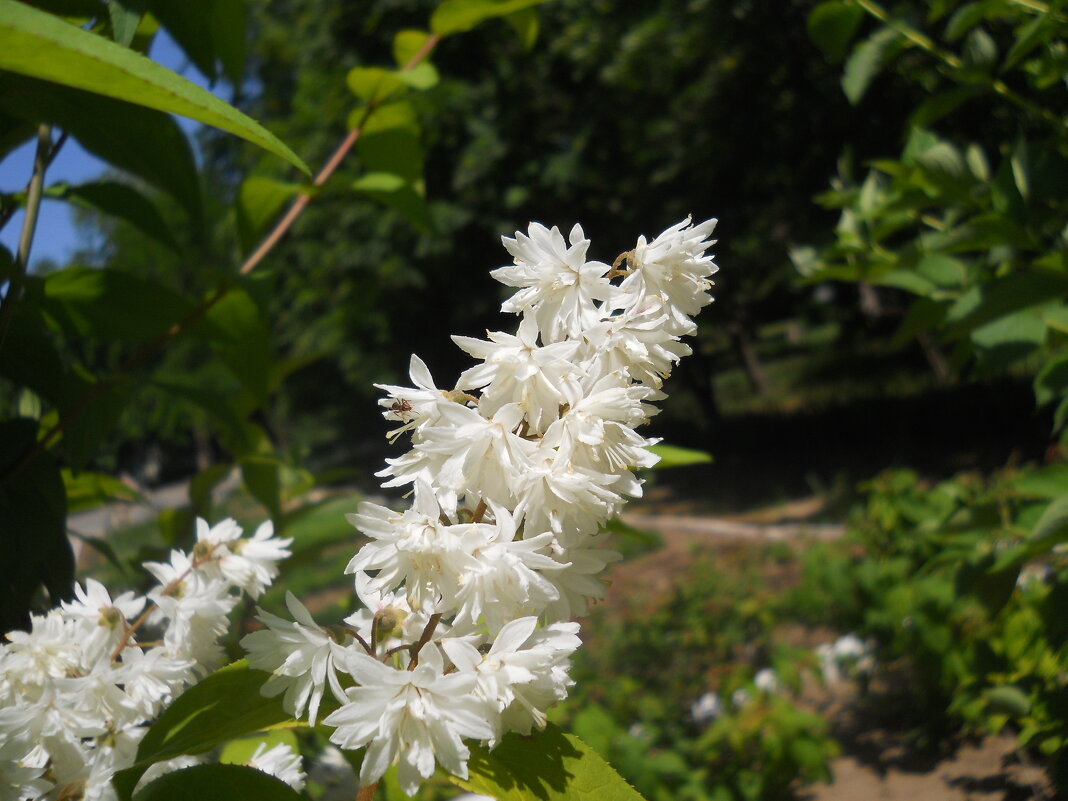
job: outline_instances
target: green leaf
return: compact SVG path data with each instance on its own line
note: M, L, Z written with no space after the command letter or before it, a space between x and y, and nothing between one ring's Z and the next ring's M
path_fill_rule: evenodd
M419 51L423 48L430 37L430 33L422 30L407 29L399 32L394 36L392 47L393 57L398 67L403 69Z
M661 443L651 446L648 450L661 458L653 469L659 469L686 466L696 464L713 463L713 458L708 452Z
M408 185L407 181L401 176L392 173L378 172L372 172L363 175L353 183L353 188L357 190L370 193L375 192L394 192Z
M502 17L523 9L538 5L546 0L444 0L433 12L430 23L431 30L440 36L447 36L468 31L484 21L494 18Z
M390 95L405 88L405 84L398 71L371 66L373 67L355 67L349 71L346 80L351 91L367 103L379 102L385 99Z
M423 153L419 138L408 128L395 127L387 129L363 133L357 142L356 149L361 161L368 172L385 172L400 175L410 182L419 181L423 176Z
M839 63L845 56L849 45L864 15L859 5L843 0L829 0L818 4L808 17L807 28L810 37L830 63Z
M64 397L65 385L65 369L51 337L47 335L45 324L39 310L33 305L22 301L15 309L3 345L0 349L0 375L15 384L31 389L37 394L55 404L61 403Z
M283 158L307 174L309 169L286 145L252 119L210 93L139 54L14 0L0 0L0 69L58 83L166 112L179 114L239 136Z
M237 453L253 447L254 438L242 414L235 406L233 399L217 392L188 382L182 383L172 380L155 379L150 382L152 386L176 398L191 404L206 412L210 422L226 440L226 446Z
M0 574L0 628L5 632L26 626L33 601L43 584L52 604L72 597L74 574L74 558L65 532L66 496L59 466L49 451L38 453L31 461L25 458L36 448L38 425L34 420L18 418L0 422L0 486L0 563L9 567Z
M1005 685L1003 686L989 688L984 691L983 696L987 702L987 708L990 713L1008 715L1014 717L1022 717L1029 712L1031 705L1030 699L1021 689L1014 685Z
M968 332L1000 317L1023 308L1046 303L1057 298L1068 296L1068 276L1043 271L1017 271L1006 276L985 282L969 290L956 301L948 312L947 319L951 333L958 335Z
M230 463L220 463L208 467L192 478L189 485L189 494L192 505L197 515L206 519L210 519L212 515L212 497L215 487L231 473L233 467Z
M1063 496L1051 502L1043 512L1032 531L1029 541L1051 546L1068 540L1068 496Z
M962 52L963 60L966 65L983 73L988 73L992 71L998 56L998 48L992 37L980 26L971 31L966 39Z
M116 501L138 503L147 503L146 499L135 489L116 478L103 473L85 472L75 475L70 470L64 469L62 473L67 499L68 513L72 514L79 511L96 508L102 505Z
M251 454L240 459L239 464L245 486L251 495L257 499L268 511L272 519L278 527L282 520L280 472L284 466L277 458L266 454Z
M185 754L197 754L206 752L233 739L264 730L293 720L283 709L280 697L264 698L259 691L271 674L249 668L246 660L240 660L213 673L188 689L173 702L150 728L139 745L134 766L116 774L114 782L121 798L128 799L141 776L151 764ZM324 697L324 715L333 709L332 696Z
M117 423L134 389L132 381L127 378L110 381L100 381L78 374L68 376L68 382L62 415L68 420L63 435L66 457L73 471L80 472L96 454L100 443Z
M471 757L468 764L469 778L465 780L450 775L450 781L468 791L488 795L499 801L641 801L641 796L601 757L577 737L565 733L551 723L543 730L524 737L514 733L508 734L492 752L478 745L471 748Z
M150 783L136 795L136 801L234 801L239 798L259 801L300 801L304 798L284 782L255 768L229 764L200 765L168 773Z
M155 204L141 193L127 184L110 181L101 181L74 186L58 184L48 188L45 193L46 197L68 201L79 206L121 219L131 224L143 233L170 248L178 249L174 237Z
M985 87L974 85L963 85L954 87L934 95L921 103L911 114L909 118L909 125L918 128L926 128L938 120L951 113L971 99L984 93Z
M1021 27L1016 31L1013 43L1006 55L1000 71L1004 72L1015 66L1037 47L1057 31L1049 12L1035 17Z
M402 129L410 132L412 136L419 138L421 130L417 114L411 102L407 100L400 100L379 105L362 124L362 135L376 133L392 129ZM360 107L355 109L350 117L350 128L355 128L364 114L366 107Z
M1034 388L1037 405L1042 406L1062 397L1068 394L1068 353L1062 353L1056 356L1051 357L1041 369L1034 380Z
M846 63L841 83L844 92L851 104L855 105L860 102L871 82L900 46L902 41L901 35L891 28L885 27L878 30L865 41L856 47Z
M243 80L247 48L246 41L247 26L246 21L246 0L215 0L211 15L212 38L214 42L216 53L226 76L235 87L240 85Z
M353 184L354 188L376 201L395 210L417 229L428 233L433 231L433 222L424 198L405 177L387 172L371 172L363 175Z
M42 308L72 334L93 339L132 342L145 342L156 338L192 311L192 303L163 286L115 269L103 268L71 267L46 276L44 284L45 295Z
M108 10L112 28L114 41L125 47L129 47L134 38L144 12L143 4L137 0L108 0Z
M235 202L237 224L242 251L247 254L257 245L269 226L288 202L304 188L299 185L281 182L261 176L251 176L244 181L239 188Z
M431 88L439 82L439 75L437 69L431 64L424 61L410 69L399 71L396 75L403 83L411 88L418 90L426 90Z
M212 16L215 0L184 0L177 2L170 0L147 0L148 8L202 74L213 83L217 78L215 46L212 29Z
M33 121L47 121L71 133L85 149L116 167L134 174L173 196L196 222L201 216L201 191L192 150L187 139L173 118L161 112L48 82L7 73L0 80L0 106L9 114Z
M1013 490L1025 496L1034 497L1052 500L1062 496L1068 496L1068 464L1054 464L1029 472L1024 473L1012 479L1011 485Z
M280 744L289 746L294 752L299 753L299 741L292 730L276 729L233 740L226 744L222 749L219 756L219 762L225 764L245 765L249 762L259 745L263 744L269 749Z
M203 320L195 328L196 332L206 340L215 352L258 402L262 403L273 388L271 367L273 352L269 331L262 317L259 307L245 288L236 287L231 289L223 299L214 305Z
M540 24L540 18L536 8L525 8L510 14L505 17L506 22L515 30L525 50L530 51L535 46L539 32Z

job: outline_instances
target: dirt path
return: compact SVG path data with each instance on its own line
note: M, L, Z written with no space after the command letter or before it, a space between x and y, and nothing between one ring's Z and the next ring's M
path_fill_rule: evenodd
M801 698L829 721L842 747L842 755L832 761L833 783L805 788L800 798L811 801L1052 801L1053 795L1041 767L1022 763L1011 735L990 736L977 743L963 743L952 754L920 755L904 747L902 733L865 719L853 683L843 682L806 693ZM622 516L625 524L661 535L663 547L613 568L607 602L622 601L623 594L651 597L671 592L677 577L701 555L775 543L787 543L802 549L806 543L836 539L843 535L843 525L806 522L823 510L816 497L794 502L755 514L723 518L702 515L694 503L659 502L654 496ZM820 632L806 631L802 638L820 637ZM796 576L782 576L784 585L796 580ZM780 577L767 576L776 585Z

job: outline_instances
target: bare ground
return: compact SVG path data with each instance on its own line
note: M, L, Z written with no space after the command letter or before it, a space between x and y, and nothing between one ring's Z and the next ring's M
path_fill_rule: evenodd
M833 783L806 787L799 796L806 801L1048 801L1055 798L1042 769L1026 760L1017 750L1012 734L988 737L976 742L958 742L949 750L936 753L917 751L909 744L905 725L895 725L885 708L876 712L858 694L854 684L845 682L818 688L813 681L799 699L826 718L843 751L832 763ZM659 533L664 547L614 567L606 605L623 604L625 596L652 598L670 592L676 580L699 556L717 553L729 560L731 552L782 541L802 550L807 543L835 539L844 533L841 525L808 522L824 510L820 498L807 498L757 513L718 518L702 514L698 503L675 502L667 492L653 495L623 516L624 521L636 528ZM781 636L795 645L812 645L834 639L832 631L786 626ZM788 572L765 576L780 589L789 586L799 579Z

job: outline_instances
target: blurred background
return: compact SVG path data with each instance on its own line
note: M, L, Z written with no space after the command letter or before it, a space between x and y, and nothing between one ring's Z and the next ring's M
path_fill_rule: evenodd
M90 202L71 205L41 225L32 273L44 287L49 359L27 367L29 351L0 353L0 412L6 420L60 418L79 403L69 387L50 395L39 371L81 375L80 397L107 378L105 409L69 429L56 452L81 565L115 581L135 580L130 565L189 538L194 515L272 518L297 544L285 586L318 594L318 612L340 618L354 602L339 571L356 544L341 514L378 489L373 474L390 454L374 383L405 383L409 355L418 352L444 387L468 364L448 337L512 328L489 270L509 261L499 241L535 221L566 230L579 221L593 243L591 258L607 261L682 219L719 218L715 298L648 434L712 455L712 461L650 473L645 500L614 526L628 559L596 616L566 721L652 799L855 797L967 798L1052 798L1068 774L1068 671L1063 614L1068 605L1059 503L1068 493L1062 424L1068 413L1068 264L1066 260L1066 13L1061 2L812 2L556 0L440 42L432 56L441 81L406 98L414 115L401 138L367 134L256 272L239 278L236 267L292 197L309 191L282 161L221 132L183 123L197 172L192 190L116 156L75 122L55 180L121 182L137 189L156 211L148 224ZM250 2L228 46L161 12L152 57L236 103L316 168L348 132L358 102L345 79L351 68L391 63L396 32L423 28L434 4L420 0ZM114 296L49 293L49 279L75 268L128 276L188 299L234 287L206 320L226 334L181 336L129 366L130 353L156 332L116 330L115 319L151 296L118 281ZM12 251L33 145L20 145L27 88L0 75L0 112L9 125L0 190L15 215L2 240ZM360 175L384 171L404 177L409 194L360 190ZM885 784L887 772L936 776L929 788ZM956 784L935 771L973 747ZM868 772L834 796L831 762L839 777Z

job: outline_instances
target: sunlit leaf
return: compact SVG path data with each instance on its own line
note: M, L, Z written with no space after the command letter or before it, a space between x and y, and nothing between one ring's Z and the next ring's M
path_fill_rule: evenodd
M14 0L0 0L0 68L160 110L183 115L242 137L285 159L306 173L309 169L286 145L252 119L210 93L137 53Z

